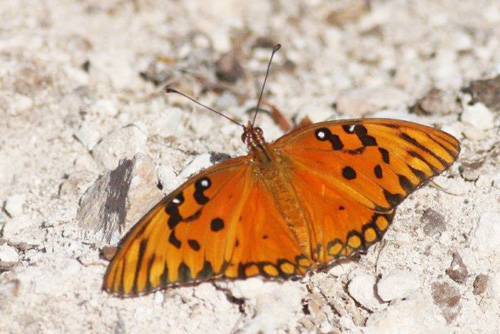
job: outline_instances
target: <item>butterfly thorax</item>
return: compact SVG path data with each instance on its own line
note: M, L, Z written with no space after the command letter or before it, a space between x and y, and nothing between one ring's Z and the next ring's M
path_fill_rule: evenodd
M262 129L258 127L254 127L250 122L244 127L244 131L241 138L243 142L248 146L249 152L254 154L255 158L263 163L272 163L272 158L264 138Z

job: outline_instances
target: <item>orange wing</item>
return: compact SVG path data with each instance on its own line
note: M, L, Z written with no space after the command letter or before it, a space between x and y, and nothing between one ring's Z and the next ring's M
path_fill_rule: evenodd
M249 156L223 162L193 177L159 203L135 225L121 241L117 253L111 262L104 277L103 289L121 296L130 296L149 292L161 287L184 283L197 282L219 277L242 278L260 274L269 277L279 276L284 277L304 272L311 263L302 253L284 220L278 213L270 195L266 192L259 180L251 177L252 170Z
M429 179L445 170L456 160L460 149L459 142L452 136L440 130L405 121L384 119L363 119L319 123L293 132L272 144L273 148L282 151L294 167L289 172L298 200L308 213L312 232L311 245L314 260L323 263L363 250L380 239L392 221L396 206L409 194Z

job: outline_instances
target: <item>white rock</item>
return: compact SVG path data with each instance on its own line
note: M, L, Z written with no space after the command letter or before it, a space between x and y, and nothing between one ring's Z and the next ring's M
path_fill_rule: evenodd
M275 333L277 329L288 323L293 316L300 312L302 308L301 301L304 297L304 292L298 284L288 282L283 284L274 282L264 282L259 278L255 278L261 282L254 281L246 284L242 283L250 280L238 281L234 285L230 285L230 289L235 297L239 296L251 300L246 304L255 304L255 309L254 316L243 323L239 333Z
M332 275L332 276L337 278L347 274L353 270L353 267L352 262L349 262L345 263L340 263L336 265L332 266L332 268L328 271L328 275Z
M305 117L309 118L313 123L322 122L327 120L333 116L332 110L330 106L323 105L311 103L312 104L306 104L301 107L296 117L296 121L298 122L302 121Z
M206 136L210 134L214 131L214 120L219 118L215 117L208 112L200 110L200 112L191 115L190 121L190 125L196 133L200 136ZM216 126L216 132L219 127L220 126Z
M384 110L377 111L369 115L370 118L385 118L403 120L410 121L418 123L421 123L418 118L413 115L408 114L408 113L395 110L388 109L384 109Z
M322 322L319 327L319 332L321 333L325 333L325 334L329 333L333 333L334 328L335 329L332 325L328 320L326 320Z
M228 92L224 92L215 102L215 108L216 110L227 111L231 108L233 108L238 105L238 98L233 94Z
M220 294L220 291L217 291L214 285L209 283L204 283L197 286L193 293L198 299L209 301L217 299L217 295Z
M97 162L93 159L91 155L88 155L84 154L77 157L74 162L74 166L76 170L80 170L88 172L97 173L98 173L99 169Z
M115 105L112 101L108 100L100 99L102 100L98 100L90 107L93 109L99 114L104 115L111 116L115 116L118 114L118 110Z
M126 158L131 158L138 152L147 153L146 143L147 139L147 135L136 126L134 125L129 125L116 130L107 136L96 145L92 151L93 157L101 164L108 169L115 169L120 160Z
M23 214L23 208L25 201L25 196L24 194L20 194L18 195L14 195L8 198L7 199L5 203L5 211L12 217L14 217L19 216Z
M157 305L162 305L164 301L165 297L165 295L163 291L157 291L154 295L154 303Z
M92 64L92 70L97 76L102 76L111 81L111 83L115 89L126 89L132 87L137 87L135 86L139 81L139 77L133 66L131 66L131 62L122 53L109 51L105 52L95 53L91 54L90 61Z
M47 267L43 266L37 266L34 270L30 271L28 275L24 275L22 283L28 283L33 285L33 293L38 294L44 294L52 297L53 298L60 298L68 293L74 286L74 285L82 276L81 264L77 261L73 259L63 259L57 261L57 269L55 269L55 265L53 264Z
M176 134L182 121L182 117L186 114L183 110L179 108L169 108L165 113L166 117L162 117L162 120L154 123L159 127L155 130L163 137L171 136Z
M27 111L31 109L32 108L34 103L32 99L27 96L20 94L15 94L14 98L10 100L9 110L9 114L17 115Z
M488 296L497 300L499 300L500 298L500 272L490 276L490 278L488 282Z
M493 177L493 186L498 190L500 190L500 172L496 173Z
M493 254L497 253L500 248L500 212L486 212L481 215L478 224L472 236L471 241L471 247L481 252L485 252Z
M459 67L456 65L457 61L456 52L449 50L441 50L436 57L431 63L429 70L429 74L430 74L437 88L447 89L451 88L458 89L462 83L462 78Z
M6 244L2 244L1 246L0 244L0 261L1 267L6 267L13 266L18 263L19 259L19 256L15 248L12 247Z
M179 181L180 179L175 173L173 169L170 166L166 165L161 165L157 167L156 171L159 181L163 187L162 192L167 195L168 194L179 186L181 181Z
M81 70L81 68L76 68L72 66L64 66L63 69L69 79L73 80L75 82L74 84L82 85L87 85L89 81L89 76L86 72Z
M154 163L150 157L143 154L138 154L132 159L123 160L117 168L107 173L97 180L85 193L82 197L80 207L78 211L77 218L86 238L92 240L106 240L111 243L118 240L121 231L125 231L143 215L164 196L156 186L157 182Z
M13 219L7 220L4 224L3 231L3 238L4 238L12 242L18 241L22 241L27 242L26 240L23 240L23 234L26 234L26 231L34 228L32 218L25 214L24 214L11 218Z
M201 170L209 167L214 164L211 161L211 155L207 153L205 153L195 157L183 170L179 175L179 178L183 179L187 179L188 177L193 175Z
M462 121L467 124L477 129L482 130L486 130L494 128L494 116L487 106L482 103L475 103L475 104L467 106L464 110L462 114Z
M69 115L73 115L73 117L80 119L79 113L87 107L87 105L84 101L83 93L81 90L75 89L75 90L67 94L60 100L58 104L59 108Z
M128 210L125 223L125 230L134 224L165 196L163 194L157 187L156 165L150 156L139 153L133 158L134 164L131 175L127 197L128 203Z
M340 94L337 100L337 111L340 113L356 117L360 117L372 112L374 112L386 108L391 108L396 109L405 105L409 99L408 95L404 92L396 88L390 87L384 88L367 88L351 90Z
M441 130L452 135L459 140L463 138L462 131L463 133L464 128L464 124L458 121L450 124L446 124L442 126Z
M418 277L411 272L403 271L394 271L381 278L377 285L377 292L380 298L385 301L390 301L396 299L402 299L407 297L416 290L420 288L420 281Z
M96 145L100 138L100 134L97 130L94 125L87 122L84 122L80 127L75 133L75 137L83 144L86 149L90 151Z
M479 140L484 139L486 135L485 130L493 129L494 123L494 115L484 104L480 103L476 103L473 105L467 106L464 110L461 117L463 123L466 125L464 129L464 134L470 139L475 140Z
M348 291L352 298L353 298L364 307L370 310L375 310L380 309L382 305L377 298L375 294L375 288L376 279L374 276L367 274L361 274L353 278L349 283L348 287Z
M453 333L452 328L446 326L445 320L442 316L435 314L433 304L431 300L420 295L413 299L397 301L390 305L386 310L377 312L371 315L367 321L366 333L400 334L400 333L411 334L425 334L429 333L436 334L449 334Z
M231 295L236 298L243 298L255 301L258 295L262 293L262 289L266 289L264 281L259 277L253 277L245 280L241 280L222 282L215 283L222 286L221 287L229 289L231 291Z

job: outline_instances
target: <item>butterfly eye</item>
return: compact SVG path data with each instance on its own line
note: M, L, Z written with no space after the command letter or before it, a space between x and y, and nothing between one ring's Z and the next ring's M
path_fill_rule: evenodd
M246 131L242 133L241 138L242 142L245 143L246 143L247 138L248 138L247 132Z

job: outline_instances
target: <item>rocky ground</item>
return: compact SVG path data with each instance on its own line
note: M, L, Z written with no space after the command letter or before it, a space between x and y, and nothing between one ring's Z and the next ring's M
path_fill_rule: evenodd
M0 5L0 333L352 333L500 333L500 147L499 143L500 79L500 62L500 4L497 0L373 1L240 1L80 0L3 0ZM278 108L286 118L296 122L307 116L313 121L358 117L387 117L407 119L437 127L454 134L463 144L459 160L448 171L410 196L399 208L394 223L383 241L358 258L293 281L269 283L258 278L234 282L217 282L172 289L137 298L121 299L100 291L107 262L101 253L105 245L115 245L119 238L162 195L156 184L160 183L167 194L193 173L228 155L235 156L245 153L240 128L178 96L164 95L164 85L171 85L243 122L249 119L248 109L255 105L272 46L278 42L283 45L275 60L263 99ZM270 141L284 133L268 115L262 114L257 119Z

